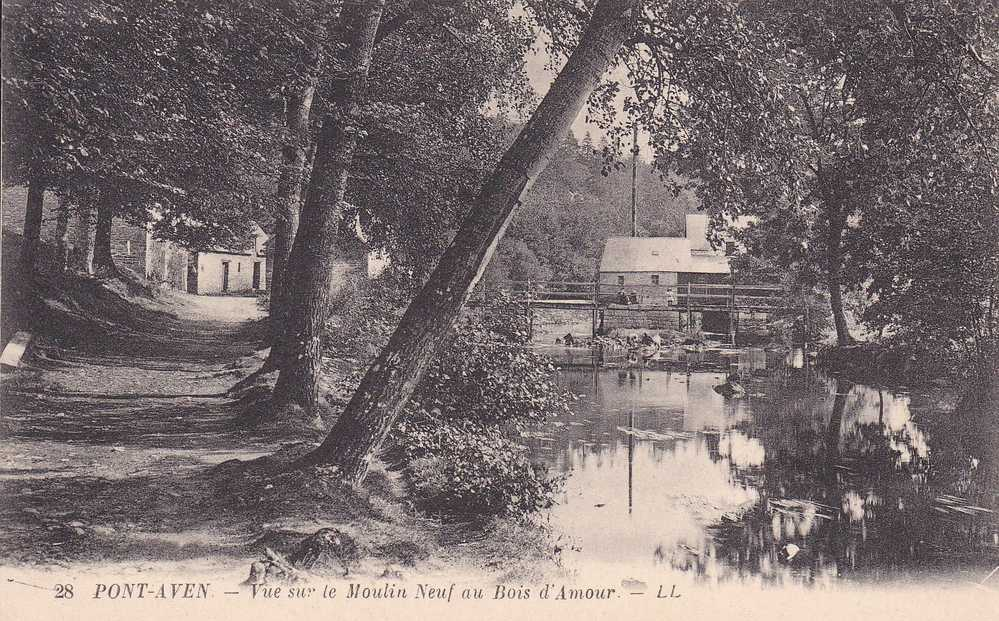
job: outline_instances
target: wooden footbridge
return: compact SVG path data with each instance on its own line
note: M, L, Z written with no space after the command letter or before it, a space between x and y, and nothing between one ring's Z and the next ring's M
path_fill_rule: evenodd
M689 311L693 312L714 311L726 311L767 312L777 307L783 290L780 286L757 284L686 284L670 286L653 286L631 287L626 291L639 290L627 300L619 299L620 286L603 284L595 282L542 281L509 281L498 287L484 288L479 292L480 300L485 300L503 290L523 298L531 307L573 309L625 307L653 310Z
M609 310L648 313L672 312L686 318L686 326L693 325L693 314L724 313L728 315L728 334L733 340L737 329L736 318L741 313L768 313L780 306L783 290L780 286L761 284L710 284L648 285L625 288L626 293L622 298L620 286L589 282L555 281L508 281L497 287L481 288L473 300L482 303L503 291L525 301L528 308L592 311L594 335L601 324L604 312Z

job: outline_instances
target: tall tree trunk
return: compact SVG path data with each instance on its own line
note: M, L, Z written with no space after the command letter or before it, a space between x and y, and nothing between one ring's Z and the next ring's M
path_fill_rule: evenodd
M96 275L103 278L111 278L117 276L118 272L113 260L111 248L111 239L114 202L110 196L101 196L97 208L97 218L94 238L93 261L93 270Z
M545 167L562 137L566 135L593 88L632 31L641 4L640 0L599 0L577 47L528 123L504 155L480 191L460 229L421 292L413 299L393 336L368 371L334 427L320 447L301 459L297 465L334 464L344 479L356 484L363 480L371 460L423 376L427 365L457 320L461 310L483 272L522 197Z
M310 181L310 183L303 182L299 204L304 205L308 200L309 189L311 185L311 177L314 166L318 143L314 140L310 145L307 153L303 179Z
M56 227L57 258L59 271L64 271L67 269L69 256L69 229L70 205L69 200L65 197L60 197L57 212Z
M828 218L829 226L827 245L827 284L830 296L830 304L836 330L838 346L846 346L850 344L850 336L843 306L841 273L842 269L842 236L845 226L845 216L840 206L827 206L830 213Z
M93 207L88 201L78 207L75 235L75 244L72 263L72 268L82 274L93 274L93 244L94 226Z
M280 358L281 369L274 393L274 404L280 407L289 404L298 405L311 412L315 411L318 399L318 380L323 348L325 322L329 316L337 234L342 215L342 204L350 167L356 146L360 101L364 94L376 34L384 6L384 0L346 2L341 11L337 29L342 35L343 45L337 55L338 74L331 89L330 111L323 120L307 197L300 216L300 226L288 258L288 264L294 268L284 272L283 296L284 336L273 344L272 353Z
M38 178L34 178L29 181L26 200L25 215L23 227L23 242L20 255L21 271L27 275L33 274L36 268L37 256L40 243L40 238L43 215L44 199L44 187Z
M277 189L278 211L276 215L271 258L273 262L272 278L269 284L270 294L271 343L283 341L286 321L284 286L284 272L298 226L300 205L309 147L309 121L315 87L313 83L292 93L287 99L285 144L282 150L282 167ZM279 367L278 357L279 347L273 347L264 367L268 369Z

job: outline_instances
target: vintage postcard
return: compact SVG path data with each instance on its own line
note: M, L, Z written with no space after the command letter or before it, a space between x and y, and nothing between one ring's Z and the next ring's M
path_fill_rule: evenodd
M2 283L0 299L0 619L960 619L999 619L999 5L986 1L753 0L3 0Z

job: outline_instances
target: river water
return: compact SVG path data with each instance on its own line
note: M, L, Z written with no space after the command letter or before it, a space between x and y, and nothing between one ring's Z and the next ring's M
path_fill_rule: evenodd
M932 442L914 418L909 394L825 377L801 368L801 358L749 349L738 355L739 368L746 380L746 395L726 399L713 389L726 381L723 373L660 369L565 369L559 375L577 397L572 416L553 421L544 433L528 439L535 457L566 478L564 491L547 517L556 533L562 533L563 563L572 568L615 565L652 573L662 569L713 581L812 584L842 581L938 580L979 581L987 575L999 541L995 514L951 494L953 487L934 484Z

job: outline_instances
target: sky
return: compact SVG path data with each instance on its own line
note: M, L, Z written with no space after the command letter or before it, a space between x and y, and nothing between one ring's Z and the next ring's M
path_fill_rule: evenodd
M545 95L555 77L555 73L546 67L551 57L545 48L543 39L539 37L527 59L526 70L532 86L541 98ZM586 111L584 107L573 124L572 131L580 140L588 130L596 142L603 134L602 130L594 124L585 121Z
M550 70L547 66L551 57L548 53L545 46L545 36L542 32L526 60L526 72L533 88L540 98L546 94L556 74L554 70ZM572 125L572 132L578 139L582 139L586 132L590 132L595 144L606 134L602 129L595 124L587 122L586 117L587 109L583 108ZM647 138L640 134L639 141L640 154L643 160L649 161L651 156ZM623 67L616 67L610 74L627 86L627 77ZM617 97L616 104L618 111L622 113L624 99L629 89L625 86ZM557 70L565 63L560 62Z

